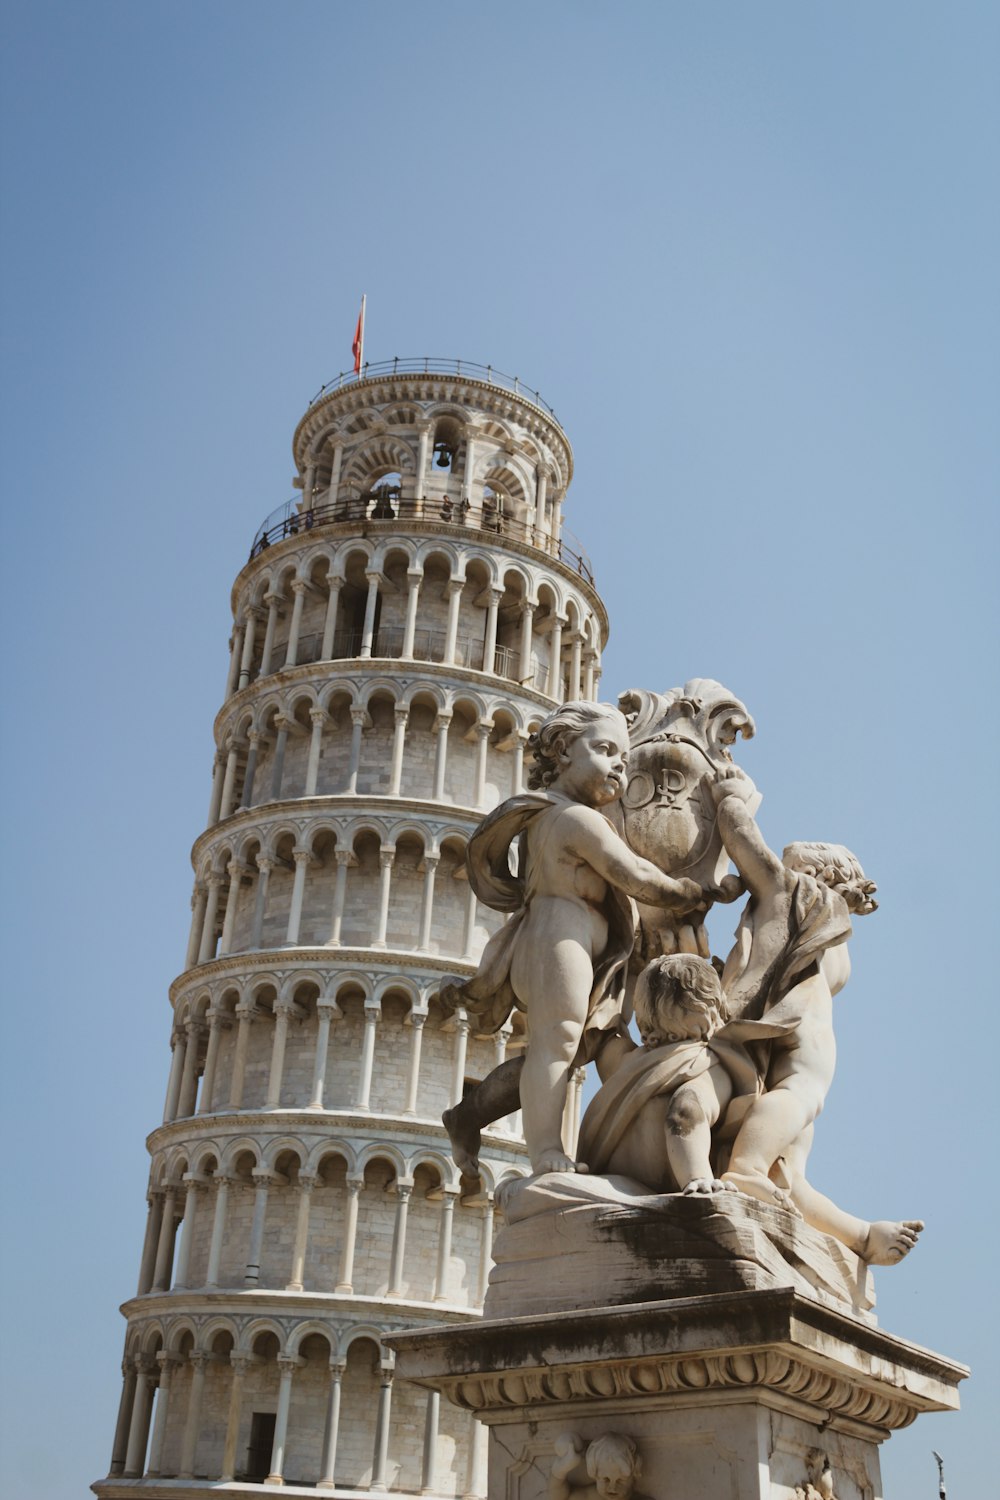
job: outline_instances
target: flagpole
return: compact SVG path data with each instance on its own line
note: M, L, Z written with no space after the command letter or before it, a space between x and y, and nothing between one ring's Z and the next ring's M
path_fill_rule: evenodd
M366 308L366 295L363 293L361 308L361 331L359 357L359 379L364 378L364 346L365 330Z

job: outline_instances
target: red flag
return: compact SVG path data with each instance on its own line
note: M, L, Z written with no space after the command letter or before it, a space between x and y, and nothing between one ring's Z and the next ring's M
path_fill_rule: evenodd
M364 339L365 307L366 299L363 295L352 346L352 351L354 358L354 373L359 374L362 367Z

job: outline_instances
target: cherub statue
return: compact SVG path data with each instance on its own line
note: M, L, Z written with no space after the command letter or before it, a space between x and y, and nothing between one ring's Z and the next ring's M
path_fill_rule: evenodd
M867 879L856 857L841 845L800 843L788 845L781 859L768 848L748 806L754 788L736 767L724 769L712 786L723 843L751 894L722 976L731 1012L738 1018L763 1018L781 1028L771 1042L762 1095L752 1102L737 1133L723 1181L751 1196L798 1212L813 1226L834 1236L871 1264L895 1264L912 1249L923 1226L921 1221L881 1221L869 1224L844 1212L809 1185L803 1172L812 1141L812 1129L833 1078L836 1054L831 1003L851 975L846 943L851 933L851 916L875 911L875 884Z
M642 1473L642 1462L636 1442L628 1435L609 1433L586 1445L577 1434L561 1434L555 1441L556 1456L550 1471L549 1500L649 1500L634 1489ZM591 1484L572 1484L569 1477L582 1464Z
M639 975L633 998L635 1017L643 1046L637 1048L629 1036L609 1040L601 1059L605 1080L582 1120L578 1154L592 1171L631 1178L658 1192L706 1193L736 1190L715 1175L711 1162L713 1129L735 1096L751 1101L759 1094L758 1071L743 1041L769 1039L782 1028L758 1022L727 1024L730 1015L719 977L711 962L695 955L675 954L652 960Z
M577 1165L565 1152L560 1132L571 1068L593 1058L607 1034L622 1031L621 988L636 929L631 897L680 911L694 911L703 905L702 888L692 880L671 878L631 850L601 811L622 795L628 747L628 727L622 714L610 705L571 701L551 714L528 743L534 763L529 775L530 792L507 800L484 820L470 840L467 857L470 880L480 901L513 915L485 946L477 974L465 983L446 986L441 997L450 1008L461 1006L487 1031L497 1031L515 1006L527 1013L529 1040L522 1073L515 1062L504 1064L444 1116L456 1162L467 1175L476 1173L481 1125L522 1104L524 1133L533 1172L574 1171ZM518 875L510 873L509 850L518 835L521 839Z

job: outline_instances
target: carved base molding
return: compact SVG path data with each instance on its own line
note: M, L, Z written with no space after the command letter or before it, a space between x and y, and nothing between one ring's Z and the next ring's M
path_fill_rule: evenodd
M585 1448L602 1435L624 1435L638 1445L643 1472L636 1489L659 1500L744 1500L805 1494L811 1467L828 1461L834 1471L834 1500L877 1500L881 1493L877 1445L924 1411L957 1409L957 1384L968 1373L962 1366L808 1299L789 1288L681 1298L659 1303L543 1315L395 1335L387 1341L397 1350L397 1376L438 1391L491 1427L490 1500L548 1500L551 1469L571 1438L580 1455L579 1486L586 1485Z

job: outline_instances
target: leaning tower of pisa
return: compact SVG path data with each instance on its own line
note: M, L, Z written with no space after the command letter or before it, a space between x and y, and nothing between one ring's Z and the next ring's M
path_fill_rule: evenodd
M490 1264L493 1190L505 1176L528 1170L516 1116L485 1135L482 1188L464 1196L439 1116L519 1042L519 1030L481 1038L463 1014L446 1018L435 996L446 977L469 974L500 916L478 906L465 874L464 845L483 813L520 788L526 737L556 700L595 696L608 623L587 562L562 533L562 502L573 471L569 441L542 398L489 368L448 361L395 361L337 381L314 398L293 437L299 494L261 525L231 592L234 623L206 826L195 841L193 917L185 967L170 989L172 1055L163 1121L150 1135L149 1213L136 1293L122 1308L127 1320L121 1401L108 1477L93 1486L99 1497L199 1494L227 1482L227 1494L252 1495L266 1488L483 1496L485 1431L413 1387L396 1386L383 1334L423 1323L463 1322L478 1316ZM565 1127L572 1136L580 1107L577 1079Z

